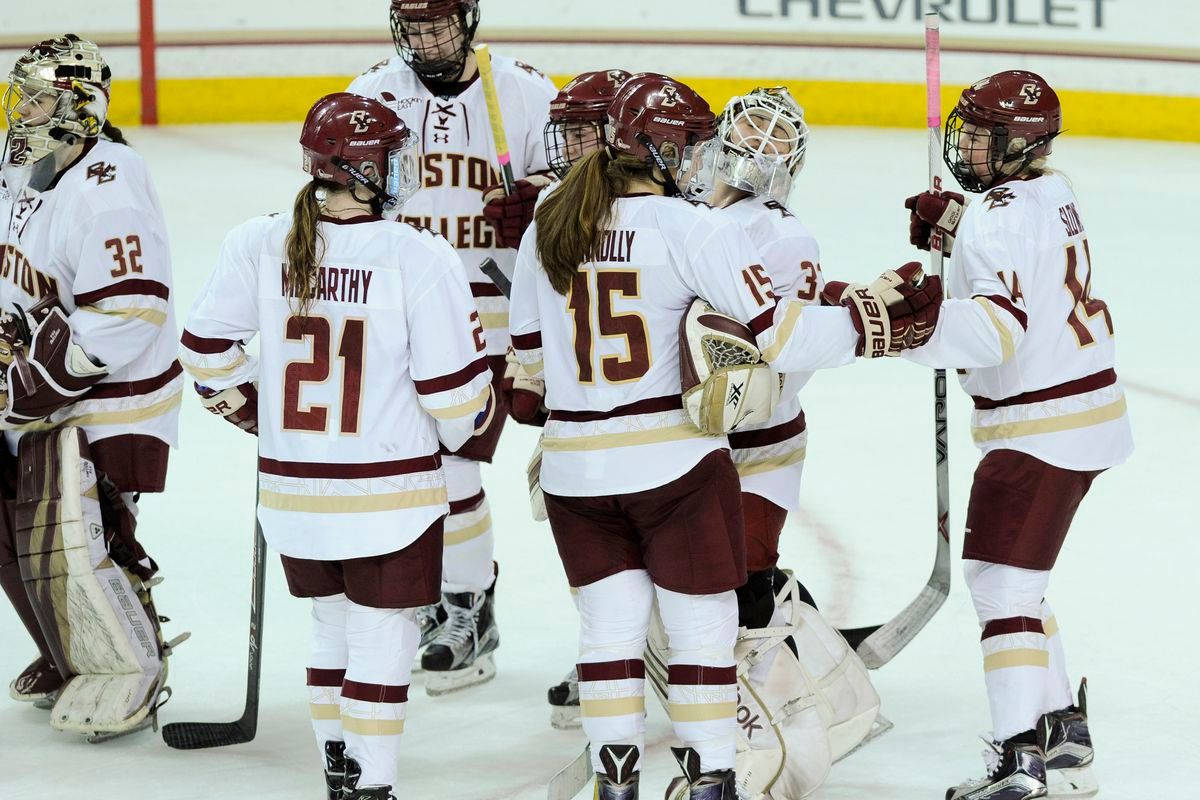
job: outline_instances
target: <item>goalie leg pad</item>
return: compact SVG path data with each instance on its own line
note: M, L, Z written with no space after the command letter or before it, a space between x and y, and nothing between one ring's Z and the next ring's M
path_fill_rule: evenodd
M107 543L111 537L101 516L101 486L82 430L70 427L23 437L20 444L21 473L16 514L16 537L21 569L42 626L63 671L70 676L58 696L50 721L55 729L90 734L115 734L140 728L155 705L165 677L161 633L147 583L115 558Z

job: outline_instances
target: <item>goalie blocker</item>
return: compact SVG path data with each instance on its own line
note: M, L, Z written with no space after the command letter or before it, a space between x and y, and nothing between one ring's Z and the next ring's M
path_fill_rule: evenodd
M24 435L19 446L20 473L15 520L15 542L21 573L38 620L65 681L58 693L50 717L54 729L87 734L91 742L136 731L152 723L161 696L167 691L165 656L173 643L164 644L150 589L155 581L144 579L150 572L110 529L127 510L119 493L96 471L84 431L68 426L49 432Z

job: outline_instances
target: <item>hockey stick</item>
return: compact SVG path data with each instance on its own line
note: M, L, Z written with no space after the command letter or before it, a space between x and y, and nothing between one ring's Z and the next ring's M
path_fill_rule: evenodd
M944 603L950 588L950 548L948 527L949 491L947 430L946 371L938 368L934 375L935 468L937 515L937 547L934 567L926 585L912 602L893 619L883 625L841 631L869 669L876 669L887 663L911 641ZM942 192L941 168L940 38L938 13L931 12L925 15L925 46L929 174L931 191ZM930 249L930 274L943 275L942 236L934 226Z
M505 194L512 194L515 183L512 170L510 153L507 143L499 101L492 71L488 44L477 44L473 49L476 56L477 66L484 94L491 128L502 178Z
M262 642L266 555L266 545L261 526L256 518L255 541L253 555L252 586L248 674L245 707L242 715L237 721L225 723L182 722L163 726L162 735L166 744L175 749L199 749L248 743L256 737L261 680Z

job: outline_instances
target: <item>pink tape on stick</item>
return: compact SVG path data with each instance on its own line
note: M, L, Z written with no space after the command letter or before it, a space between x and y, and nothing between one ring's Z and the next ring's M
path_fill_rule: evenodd
M940 83L940 42L939 21L936 13L926 14L925 21L925 37L927 105L927 126L935 128L941 128Z

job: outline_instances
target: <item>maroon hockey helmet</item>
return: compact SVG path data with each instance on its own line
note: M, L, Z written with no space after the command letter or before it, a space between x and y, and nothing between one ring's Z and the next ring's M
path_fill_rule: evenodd
M409 66L423 78L437 82L456 81L462 74L479 21L478 0L390 0L390 21L393 40L398 53Z
M365 187L382 208L392 208L403 204L419 187L419 138L396 113L376 100L349 93L340 92L328 95L317 101L309 111L303 126L300 141L303 151L303 169L315 178L348 187L353 193L357 185Z
M1062 132L1062 111L1058 95L1041 76L1028 71L1010 70L987 77L963 91L956 107L947 118L944 143L944 160L962 187L968 191L980 192L990 188L1005 177L1013 174L1034 160L1050 154L1053 140ZM971 141L963 142L964 126L973 126L965 132L974 137L989 135L986 151L982 142L978 145L978 153L972 157ZM1025 142L1019 149L1009 152L1010 144L1019 138Z
M631 155L658 167L666 175L668 192L679 194L676 180L687 171L693 147L714 137L716 130L716 118L705 99L685 84L667 76L655 73L640 73L630 77L618 91L609 108L606 138L608 144L617 155Z
M548 164L560 179L566 175L573 163L604 144L604 125L610 103L619 89L631 75L625 70L614 69L583 73L567 83L550 104L548 121L544 128L544 142Z

